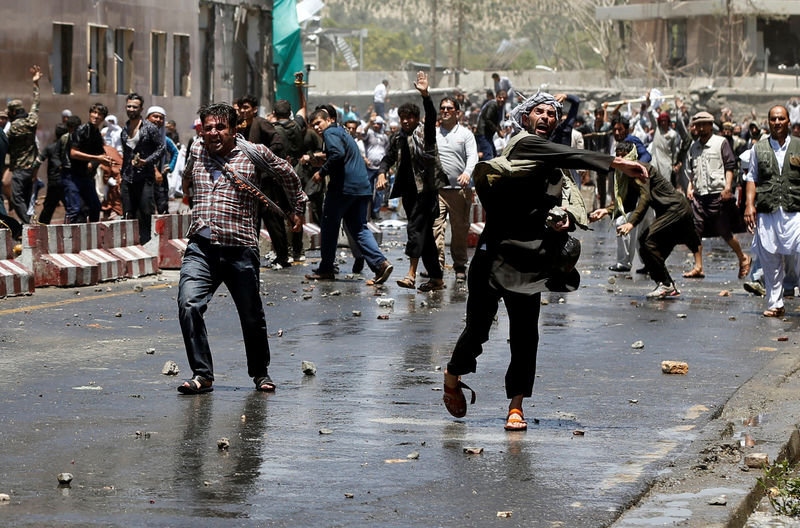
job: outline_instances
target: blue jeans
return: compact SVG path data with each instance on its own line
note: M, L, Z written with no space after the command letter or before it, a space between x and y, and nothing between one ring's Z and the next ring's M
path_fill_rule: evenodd
M249 376L255 378L267 375L270 361L270 353L264 312L259 291L259 256L257 248L240 246L223 246L213 245L205 238L196 236L190 240L183 258L180 274L178 297L179 318L189 363L193 373L209 380L214 379L212 358L203 317L209 302L220 284L225 283L236 306L242 329Z
M379 249L374 237L367 226L366 221L370 200L370 196L352 196L329 190L325 198L321 228L321 262L319 268L319 273L333 273L340 224L343 220L346 227L352 235L366 262L373 272L377 272L382 264L386 259Z
M66 223L79 223L86 222L87 218L81 206L82 202L88 209L88 221L93 222L99 221L101 206L95 187L95 183L93 179L86 176L76 176L65 170L62 175L62 183L64 195L65 211L65 219Z

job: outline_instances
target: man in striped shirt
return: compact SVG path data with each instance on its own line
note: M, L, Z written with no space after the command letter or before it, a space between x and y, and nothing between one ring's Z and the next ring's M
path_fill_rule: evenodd
M262 174L277 181L286 194L290 208L286 213L295 231L302 228L302 214L307 197L302 190L301 182L288 163L274 154L266 146L251 144L235 133L236 112L232 106L220 102L201 108L202 139L194 142L191 151L194 162L191 174L184 176L193 179L194 196L193 221L187 234L189 240L181 268L178 297L179 317L189 362L194 376L177 388L182 394L195 394L211 391L214 378L211 355L203 317L209 301L220 284L225 283L237 307L242 328L249 374L259 391L275 391L275 386L268 373L270 355L264 311L259 293L258 202L256 196L233 181L234 176L258 185L258 177Z

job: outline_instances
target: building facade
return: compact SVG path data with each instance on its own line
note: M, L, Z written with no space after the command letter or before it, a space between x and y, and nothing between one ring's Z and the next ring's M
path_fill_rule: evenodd
M121 123L125 121L124 101L127 93L136 92L145 98L145 106L156 105L164 107L168 118L176 121L180 132L188 131L200 105L212 101L228 101L249 93L266 102L273 98L272 37L272 0L254 0L247 2L227 0L5 0L0 5L0 94L5 100L21 98L29 108L31 97L29 66L38 64L45 74L40 82L41 100L40 141L49 141L63 109L69 109L85 121L92 102L103 102Z
M765 70L778 71L792 67L800 62L800 2L793 0L706 0L660 1L634 0L627 4L596 8L595 16L599 20L617 21L627 26L629 56L632 61L659 67L676 74L709 76L750 75Z

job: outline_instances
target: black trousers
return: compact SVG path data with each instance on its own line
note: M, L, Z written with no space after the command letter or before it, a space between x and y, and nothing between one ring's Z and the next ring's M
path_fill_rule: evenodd
M154 183L154 189L155 207L158 214L169 214L168 180L165 174L161 184Z
M476 372L477 358L482 352L482 345L489 340L489 332L498 309L499 299L503 299L509 319L509 338L511 357L505 378L506 397L511 398L520 394L527 398L531 396L535 378L536 362L538 347L538 321L540 310L541 294L526 295L495 288L490 284L489 277L493 259L483 250L477 250L471 262L468 275L468 285L469 291L466 310L466 325L455 346L447 368L448 373L458 376Z
M427 272L431 279L441 279L443 276L433 230L433 224L439 214L438 192L425 193L407 192L402 195L402 202L408 220L407 231L408 239L404 253L411 258L421 258Z
M42 210L39 217L39 223L48 224L51 222L52 216L59 203L64 203L64 188L60 181L58 182L48 182L45 199Z
M121 184L121 198L122 200L124 219L138 219L140 239L140 244L144 244L151 239L151 226L152 216L154 209L154 180L142 180L135 182L128 182L123 180Z
M669 284L673 282L665 264L667 258L677 244L685 244L694 253L699 250L701 241L695 227L691 211L687 206L679 209L670 209L656 219L640 233L639 239L640 251L640 257L653 280L659 283Z

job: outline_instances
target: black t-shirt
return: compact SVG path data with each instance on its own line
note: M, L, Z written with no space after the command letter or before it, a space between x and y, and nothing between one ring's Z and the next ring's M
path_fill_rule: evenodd
M99 155L104 153L104 140L99 130L89 123L84 123L74 131L70 137L70 142L69 149L75 149L83 153L93 155ZM90 162L76 159L71 157L72 177L85 176L93 176L90 172ZM91 171L97 166L93 165Z

